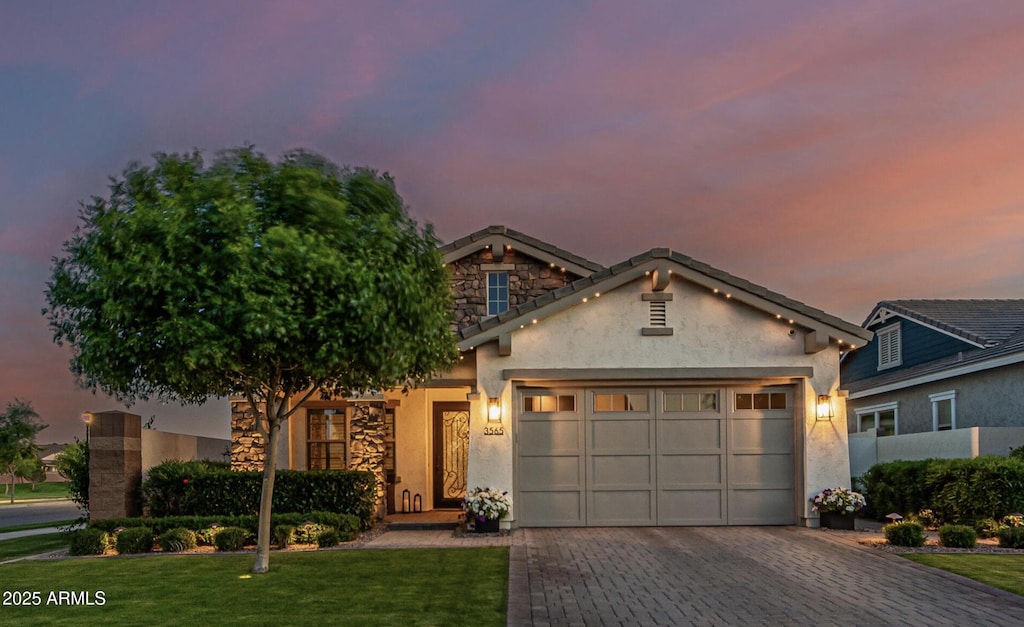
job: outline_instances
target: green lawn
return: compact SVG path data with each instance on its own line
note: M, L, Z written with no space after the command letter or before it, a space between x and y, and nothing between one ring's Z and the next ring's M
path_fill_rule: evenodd
M0 566L0 577L6 589L41 593L39 606L2 607L3 625L116 624L175 625L186 624L251 625L450 625L497 626L505 624L508 577L508 549L504 547L455 549L353 550L273 553L267 575L249 575L254 555L187 555L74 559L48 562L19 562ZM103 605L57 605L61 591L80 593L79 601L103 599Z
M1014 554L905 554L902 556L918 563L948 571L1024 597L1024 555Z
M11 539L0 541L0 561L21 557L32 556L68 548L69 543L68 536L62 533L50 533Z
M66 519L68 520L54 521L50 522L32 523L17 525L6 526L0 527L0 533L55 527L65 527L77 522L77 519Z
M68 483L63 481L37 483L33 492L31 484L23 484L19 483L15 484L14 489L15 500L19 501L39 499L68 498ZM10 494L7 490L11 490L8 484L5 488L0 488L0 506L10 503Z

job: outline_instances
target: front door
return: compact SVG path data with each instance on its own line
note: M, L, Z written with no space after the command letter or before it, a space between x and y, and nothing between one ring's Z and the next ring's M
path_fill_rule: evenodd
M434 508L458 508L466 492L468 468L469 442L469 412L470 406L468 402L435 402L433 405L434 465Z

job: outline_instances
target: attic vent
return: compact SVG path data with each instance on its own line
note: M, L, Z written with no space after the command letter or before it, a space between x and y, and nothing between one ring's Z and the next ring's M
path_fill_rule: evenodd
M666 302L662 301L649 301L650 313L650 327L667 327L666 306Z

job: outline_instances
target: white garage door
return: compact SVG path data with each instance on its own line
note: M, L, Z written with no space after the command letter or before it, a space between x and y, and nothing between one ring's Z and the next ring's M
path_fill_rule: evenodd
M517 520L523 526L723 525L794 524L793 387L694 388L682 387L566 388L518 387L517 392Z

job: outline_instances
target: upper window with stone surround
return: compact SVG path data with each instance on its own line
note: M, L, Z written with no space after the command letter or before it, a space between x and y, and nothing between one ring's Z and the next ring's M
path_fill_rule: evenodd
M509 306L509 276L508 272L503 271L487 273L487 315L491 316L499 314L508 310Z
M484 249L447 264L450 271L455 305L454 328L458 329L473 324L490 315L488 307L488 275L492 273L503 273L507 279L507 297L506 310L548 293L569 284L580 276L544 261L530 257L518 251L507 251L497 263L490 249Z

